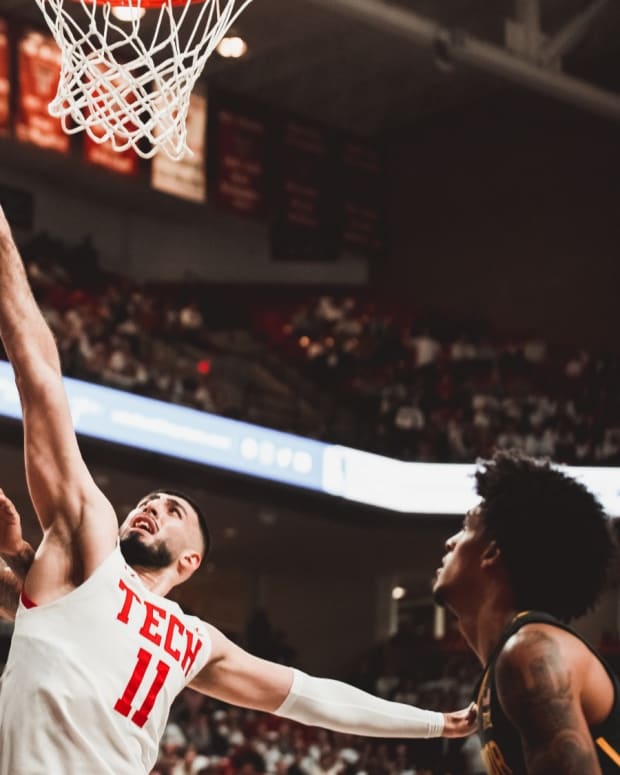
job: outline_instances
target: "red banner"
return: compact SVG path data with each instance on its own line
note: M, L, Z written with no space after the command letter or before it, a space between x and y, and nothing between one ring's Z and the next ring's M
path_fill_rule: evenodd
M320 223L319 209L322 179L327 159L327 140L320 130L296 121L288 121L285 126L282 143L283 167L282 191L284 196L285 212L287 221L296 226L314 230L318 230Z
M366 253L377 253L383 251L385 230L383 204L384 166L380 152L371 145L360 141L346 141L343 150L343 177L344 211L342 237L345 246Z
M260 119L225 108L220 108L216 114L217 182L216 186L217 203L221 206L239 213L256 216L264 215L265 209L265 178L267 126Z
M110 140L105 141L101 143L95 142L88 134L84 134L84 154L85 160L89 163L104 167L116 173L126 175L136 175L138 171L138 158L136 152L131 148L124 151L115 151Z
M10 126L10 82L9 61L8 38L6 24L3 20L0 20L0 134L3 135L7 134Z
M151 169L151 184L153 188L193 202L203 203L207 200L206 187L206 140L207 118L207 97L202 93L196 90L191 94L187 120L187 144L193 154L175 162L161 151L153 157Z
M330 152L330 134L324 129L308 123L292 119L284 122L279 140L276 164L275 202L276 208L272 236L274 257L279 259L318 260L335 259L337 255L336 232L334 225L335 208L332 201L334 192L333 179L334 158Z
M28 32L20 39L18 47L19 90L19 106L16 133L19 140L65 153L69 152L69 138L63 131L59 120L49 115L48 106L56 94L60 73L60 51L51 37L35 32Z
M87 162L100 166L119 174L128 175L136 175L138 171L138 157L133 147L123 151L115 151L111 140L107 140L100 142L95 141L89 134L84 133L84 157ZM97 104L99 108L103 108L106 100L109 104L111 96L117 88L124 93L126 100L132 90L123 88L119 78L112 83L107 80L102 80L101 90L107 87L110 93L102 94L97 90L92 91L92 96L101 100L101 104ZM102 138L108 134L105 126L94 125L90 127L90 131L97 137ZM135 125L126 118L125 123L129 131L135 131ZM105 72L105 65L99 65L100 72Z

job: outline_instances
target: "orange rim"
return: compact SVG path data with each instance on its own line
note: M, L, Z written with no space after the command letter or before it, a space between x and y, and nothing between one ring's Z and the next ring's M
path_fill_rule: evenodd
M188 4L198 4L206 1L204 0L142 0L140 7L147 9L158 9L168 5L177 6L184 6ZM138 7L137 1L128 0L86 0L87 3L92 3L99 6L108 5L115 7Z

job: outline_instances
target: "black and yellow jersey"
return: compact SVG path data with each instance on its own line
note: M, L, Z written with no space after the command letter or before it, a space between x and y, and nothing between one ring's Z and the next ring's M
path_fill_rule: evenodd
M496 661L507 640L526 624L541 623L552 625L569 632L582 641L604 666L613 682L615 699L611 712L605 721L589 730L594 741L603 775L620 775L620 681L602 657L582 638L573 629L551 616L542 612L528 611L515 616L505 631L490 657L488 663L476 688L475 697L478 707L478 729L482 747L482 758L489 775L526 775L527 772L518 731L510 722L499 703L495 687L494 672Z

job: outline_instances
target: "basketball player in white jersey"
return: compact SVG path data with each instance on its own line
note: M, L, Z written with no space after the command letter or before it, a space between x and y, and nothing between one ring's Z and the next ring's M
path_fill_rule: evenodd
M208 538L197 506L179 493L164 491L145 496L125 519L119 530L113 507L94 482L80 454L63 385L57 347L30 290L26 274L4 214L0 210L0 336L13 367L22 405L26 469L29 493L44 534L24 581L10 652L0 687L0 775L136 775L149 772L156 760L169 709L176 695L186 686L232 704L274 713L299 722L345 732L384 737L464 736L473 732L474 719L468 710L446 715L385 701L338 682L311 677L289 667L264 661L243 651L212 626L185 613L165 595L196 572L207 549Z

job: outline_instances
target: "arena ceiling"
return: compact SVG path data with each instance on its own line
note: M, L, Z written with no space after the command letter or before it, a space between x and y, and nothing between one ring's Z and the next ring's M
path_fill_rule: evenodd
M211 81L229 90L344 130L371 136L411 126L432 112L454 110L514 84L585 105L601 96L593 90L604 89L614 92L609 107L620 121L620 3L606 0L256 0L239 22L239 31L249 40L249 56L231 64L215 57L206 69ZM510 35L512 51L505 42Z
M255 0L237 23L237 30L249 42L249 55L233 62L214 56L208 64L203 78L210 84L278 109L348 132L371 136L410 127L431 113L453 111L516 84L518 88L541 93L620 120L620 4L613 0L420 0L284 0ZM0 13L41 26L41 16L34 0L0 0Z

